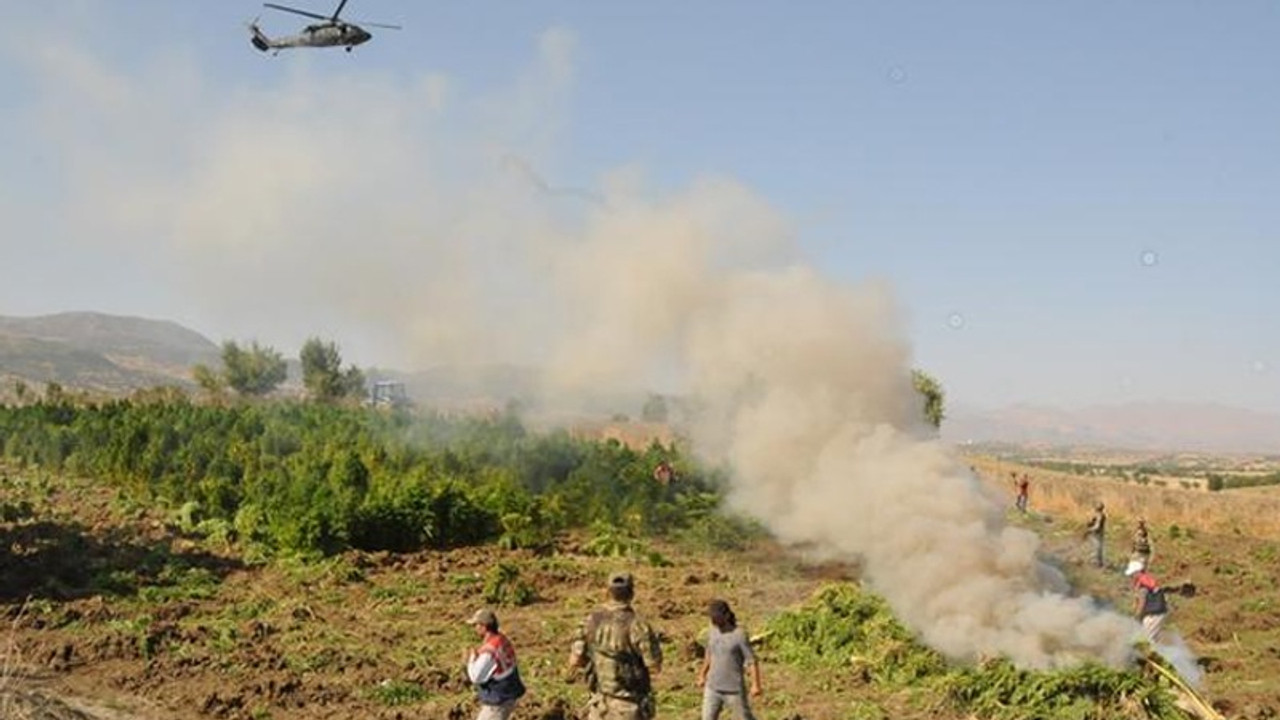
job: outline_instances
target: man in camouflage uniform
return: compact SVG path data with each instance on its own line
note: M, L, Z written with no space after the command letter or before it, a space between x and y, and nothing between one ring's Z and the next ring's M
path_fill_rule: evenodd
M634 582L630 573L615 573L609 579L608 600L588 617L580 629L572 648L569 660L571 667L585 669L591 694L588 710L588 720L651 720L656 716L651 677L661 671L662 655L658 636L648 623L636 614L631 605L634 594Z
M1147 524L1145 519L1140 518L1137 522L1133 537L1132 550L1133 558L1141 561L1144 567L1148 569L1151 567L1152 551L1152 547L1151 540Z
M1104 567L1105 530L1107 518L1104 504L1098 501L1095 505L1095 513L1091 518L1085 532L1085 537L1091 542L1093 551L1093 561L1096 567Z

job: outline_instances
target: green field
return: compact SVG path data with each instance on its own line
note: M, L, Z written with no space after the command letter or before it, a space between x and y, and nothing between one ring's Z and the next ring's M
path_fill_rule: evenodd
M701 696L694 682L706 601L727 598L758 641L766 680L760 715L791 720L863 718L1184 718L1168 683L1146 665L1119 671L1088 664L1056 672L1023 673L997 657L959 667L919 644L849 565L808 561L800 550L780 547L752 524L719 511L720 474L698 468L675 447L628 448L620 444L529 433L513 417L457 421L283 405L230 408L116 405L0 412L7 461L0 473L3 548L0 590L10 625L0 700L11 717L36 716L37 697L71 699L101 718L164 720L171 718L464 718L476 711L457 659L473 640L462 620L479 605L495 606L518 649L531 691L517 717L575 718L587 696L583 684L564 669L568 637L601 596L604 577L623 566L638 577L637 607L662 631L667 664L657 681L660 718L693 717ZM1201 595L1178 604L1172 621L1199 659L1205 696L1229 718L1266 718L1280 709L1275 540L1159 523L1159 507L1152 507L1159 566L1168 579L1194 581ZM1036 531L1080 589L1127 608L1127 586L1115 567L1097 571L1080 563L1076 524L1068 519L1043 513L1009 519ZM657 457L673 461L681 478L670 486L656 484L649 473ZM1122 545L1126 519L1117 517L1114 543Z

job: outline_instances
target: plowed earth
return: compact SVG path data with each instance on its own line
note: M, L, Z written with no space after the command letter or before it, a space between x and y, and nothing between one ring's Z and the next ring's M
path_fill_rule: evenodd
M485 580L496 563L510 563L536 592L536 600L522 607L496 606L503 628L515 643L529 691L516 714L521 718L580 718L587 691L563 666L573 630L600 598L604 577L619 567L635 572L638 582L637 608L663 632L667 666L657 680L660 718L694 717L701 697L694 682L705 603L715 597L727 598L750 633L777 612L801 602L826 581L853 578L851 567L810 563L768 541L732 554L655 542L666 563L589 556L573 537L546 555L484 547L397 555L354 553L316 563L249 563L235 549L181 534L160 511L130 505L90 481L34 477L9 468L1 477L4 503L31 502L29 515L0 522L0 608L7 620L0 677L0 717L56 720L146 720L454 719L474 717L476 706L461 669L461 654L477 641L464 620L484 599ZM1280 618L1276 543L1244 536L1170 535L1155 525L1165 582L1191 580L1201 595L1177 606L1173 619L1206 670L1204 693L1231 718L1272 718L1280 711ZM763 647L765 695L756 703L762 717L789 720L830 720L852 717L852 708L876 706L884 718L964 718L922 698L889 694L838 675L814 676L772 660ZM1116 566L1099 571L1084 564L1076 522L1034 515L1013 519L1037 530L1082 588L1128 607L1126 586ZM1114 519L1117 546L1125 534L1124 519Z

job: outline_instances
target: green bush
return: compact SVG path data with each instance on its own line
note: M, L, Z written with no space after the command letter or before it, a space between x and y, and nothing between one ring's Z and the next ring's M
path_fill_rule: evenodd
M409 551L430 547L443 548L497 541L510 548L547 549L562 530L610 527L609 533L596 532L596 552L644 556L643 536L683 533L716 547L738 547L742 528L711 515L719 500L713 484L674 449L655 444L641 453L614 441L593 442L576 439L563 432L529 434L513 411L496 418L451 419L432 414L384 413L337 405L276 401L200 406L173 392L146 398L76 405L63 394L20 407L0 407L0 454L17 464L37 464L54 472L69 470L114 484L129 503L179 508L172 521L184 530L239 544L256 554L284 553L331 554L350 549ZM658 461L677 467L678 482L655 483L652 472ZM24 507L11 503L0 514L14 519L24 515Z
M499 605L524 606L536 601L538 595L535 587L521 578L519 566L509 563L499 563L491 568L485 575L483 597L487 603Z

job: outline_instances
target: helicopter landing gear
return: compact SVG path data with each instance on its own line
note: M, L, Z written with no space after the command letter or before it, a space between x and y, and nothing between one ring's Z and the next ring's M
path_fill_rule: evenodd
M349 53L352 51L352 47L354 46L346 46L345 50Z

